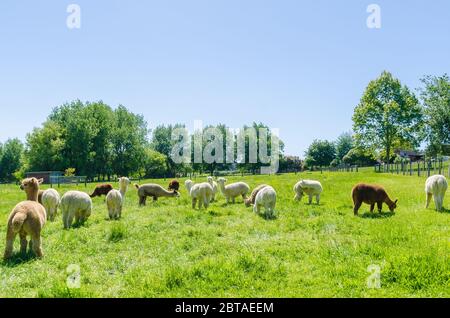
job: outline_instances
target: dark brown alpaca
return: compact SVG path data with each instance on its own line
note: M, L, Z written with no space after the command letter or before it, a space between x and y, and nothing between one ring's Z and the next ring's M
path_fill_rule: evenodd
M176 180L172 180L169 185L168 190L172 190L179 191L180 185L178 181Z
M381 214L382 208L382 204L385 203L388 205L390 211L393 212L397 205L398 200L392 201L389 197L384 188L380 186L360 183L355 186L352 191L352 196L354 204L354 215L358 215L358 211L363 202L370 205L370 212L373 212L376 203L377 204L378 210Z
M99 196L105 195L106 196L113 188L111 184L100 184L102 185L97 185L94 191L90 196L92 198Z

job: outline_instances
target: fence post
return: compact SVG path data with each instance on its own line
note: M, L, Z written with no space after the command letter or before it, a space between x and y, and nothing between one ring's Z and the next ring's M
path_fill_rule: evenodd
M412 176L412 161L410 160L409 164L410 162L410 176Z
M418 161L418 175L420 178L420 161Z

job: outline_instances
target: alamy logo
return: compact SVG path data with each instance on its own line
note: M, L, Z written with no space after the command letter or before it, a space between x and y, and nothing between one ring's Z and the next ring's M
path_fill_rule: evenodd
M81 9L79 5L77 4L71 4L67 6L67 10L66 10L69 14L66 21L67 28L72 29L80 29L81 27Z
M366 23L368 28L371 29L380 29L381 27L381 9L379 5L375 4L370 4L367 8L367 13L371 13L370 14L367 19Z

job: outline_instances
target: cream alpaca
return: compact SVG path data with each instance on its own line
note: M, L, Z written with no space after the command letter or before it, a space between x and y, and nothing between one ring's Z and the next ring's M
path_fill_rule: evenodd
M69 191L62 197L61 202L61 208L64 228L66 229L70 228L75 218L75 223L84 222L88 219L91 214L92 210L92 201L91 197L87 194L83 192L77 191Z
M208 183L212 186L213 190L213 196L211 200L211 202L214 202L216 200L216 196L218 192L218 186L217 181L216 183L213 179L213 177L209 176L207 179Z
M300 180L294 187L295 196L294 199L300 201L305 193L309 198L309 204L311 204L313 199L313 196L315 196L318 205L320 201L320 197L323 190L321 183L317 181L311 180Z
M444 198L448 185L447 181L445 177L441 175L434 175L429 177L426 181L425 187L425 191L427 195L426 202L426 208L428 208L432 197L434 198L435 207L437 211L442 211Z
M28 245L27 236L31 237L29 244L30 248L35 254L39 258L43 256L41 244L41 232L46 221L46 214L45 209L42 205L38 203L38 196L39 186L43 181L42 179L38 180L35 178L30 178L22 181L21 185L21 189L27 193L28 200L20 203L13 209L8 219L6 234L6 245L4 255L5 260L11 258L13 250L13 246L16 235L19 234L20 238L20 252L25 253Z
M264 188L268 186L269 185L263 184L261 185L260 185L253 190L249 198L245 199L244 204L245 202L246 207L249 207L255 203L255 201L256 197L259 192L260 191Z
M207 210L213 197L213 188L210 183L204 182L205 183L194 184L191 180L187 180L185 183L186 188L192 199L192 208L195 209L198 200L198 206L200 210L204 206Z
M224 178L219 178L217 181L219 185L220 189L222 193L225 197L228 204L231 200L233 204L235 201L236 197L241 196L245 201L247 193L250 191L250 188L246 183L242 182L238 182L225 186L225 183L228 181Z
M256 196L254 204L254 212L258 214L260 213L262 207L264 207L266 217L273 217L275 214L275 208L277 196L276 191L270 186L266 186L261 189Z
M106 201L108 210L108 214L110 219L117 219L121 218L122 211L125 200L125 195L127 191L130 184L130 180L125 177L121 177L123 178L119 178L119 183L120 191L116 190L112 190L107 194Z
M46 210L47 215L47 219L51 221L54 221L57 211L61 199L59 194L56 190L52 189L48 189L43 192L42 197L42 204Z

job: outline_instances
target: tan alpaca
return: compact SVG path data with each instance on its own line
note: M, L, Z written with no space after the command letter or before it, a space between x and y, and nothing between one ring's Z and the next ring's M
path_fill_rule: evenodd
M8 219L6 239L6 246L4 256L5 261L6 260L12 257L14 240L18 233L20 237L20 253L26 253L28 243L27 240L27 236L31 237L30 244L29 242L30 248L35 254L39 258L43 256L41 245L41 232L46 220L46 212L44 207L38 203L38 196L39 186L43 181L42 179L38 180L35 178L29 178L22 181L20 188L26 192L27 196L27 200L20 203L13 209Z

